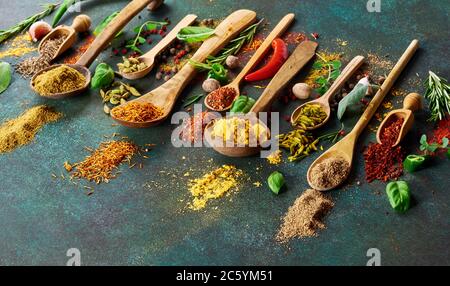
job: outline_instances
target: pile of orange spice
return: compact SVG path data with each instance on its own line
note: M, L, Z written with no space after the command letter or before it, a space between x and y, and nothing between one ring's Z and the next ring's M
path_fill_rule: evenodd
M89 35L81 45L81 46L78 47L74 53L70 55L62 61L66 64L76 64L76 63L79 59L87 50L92 44L95 39L95 36L91 35Z
M84 161L75 164L70 166L68 163L65 163L66 170L70 172L73 168L72 178L83 178L89 181L93 181L98 184L104 182L108 183L110 179L114 178L118 175L111 172L118 167L121 163L126 162L130 163L133 155L139 152L139 148L134 143L127 141L107 141L100 144L99 148L93 151L91 155L87 156Z
M111 111L112 115L119 119L129 122L145 122L153 120L162 117L163 113L162 109L156 106L151 103L130 102L130 103L116 107Z

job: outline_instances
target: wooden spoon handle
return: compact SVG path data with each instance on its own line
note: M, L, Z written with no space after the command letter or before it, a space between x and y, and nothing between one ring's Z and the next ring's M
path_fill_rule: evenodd
M252 108L250 112L254 112L257 113L266 110L271 104L276 97L279 90L285 87L285 86L308 62L315 54L316 49L318 45L316 42L310 41L305 41L298 45L291 55L272 79L262 94Z
M78 33L87 31L90 27L91 25L91 21L90 17L84 14L83 14L75 17L72 23L71 27Z
M291 13L283 17L282 19L272 31L266 38L245 66L233 81L238 85L247 74L259 63L262 58L266 53L270 47L274 39L275 39L284 33L295 18L295 14Z
M151 2L154 0L134 0L128 4L100 34L93 42L89 49L83 54L77 62L77 64L87 67L93 62L98 55L109 43L122 28L135 16Z
M176 37L179 31L183 28L188 26L196 20L197 16L198 15L189 14L182 19L163 39L148 52L142 56L140 57L147 58L152 58L156 56L170 44Z
M395 82L413 56L419 46L419 40L413 40L409 46L394 67L375 96L373 98L352 131L355 135L354 136L358 137L364 129L376 111L383 100L385 96L392 87Z
M360 67L364 62L365 58L362 56L356 56L350 61L330 88L318 101L322 101L328 103L331 97L336 94L351 77Z
M239 10L232 13L217 26L215 30L215 34L204 42L196 52L191 59L192 61L201 62L205 61L208 56L217 54L222 48L240 32L251 24L256 18L256 14L254 11L246 10ZM196 74L196 68L191 65L192 64L187 63L183 67L174 77L159 87L157 88L169 90L167 101L170 102L175 102L176 99L181 91Z

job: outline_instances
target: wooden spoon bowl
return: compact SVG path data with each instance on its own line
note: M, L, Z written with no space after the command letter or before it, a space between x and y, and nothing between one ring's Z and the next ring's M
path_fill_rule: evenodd
M41 70L35 74L32 78L30 82L30 86L37 94L38 92L36 89L34 84L36 77L48 71L58 67L64 65L68 66L76 70L82 74L86 79L86 80L82 87L79 88L71 91L61 93L57 93L46 95L40 95L43 97L55 99L61 99L66 97L70 97L81 93L86 90L89 86L89 85L91 78L90 70L83 66L75 64L56 64L42 70Z
M159 54L171 44L176 38L179 31L183 28L188 26L193 23L197 19L197 15L190 14L185 17L156 45L147 53L137 58L140 62L144 62L147 67L141 70L134 72L129 73L119 72L125 78L131 80L139 79L147 75L152 69L155 61L155 57Z
M270 34L268 35L260 46L241 71L232 82L225 86L220 88L230 88L234 89L235 95L234 100L240 96L240 84L244 78L260 61L267 52L271 46L272 42L278 37L284 33L289 26L294 20L296 14L290 13L283 17L281 21L277 24ZM206 107L211 110L219 112L223 112L229 110L234 102L222 109L214 108L208 104L208 99L211 93L205 97L204 102Z
M173 108L178 97L187 85L196 75L197 71L192 65L186 64L174 77L157 88L138 98L128 102L120 106L125 106L131 102L150 103L160 108L164 113L161 117L145 122L126 122L114 116L114 108L111 113L111 117L122 125L129 127L140 128L150 127L162 123L168 117ZM214 55L220 51L224 46L243 30L256 20L256 14L254 11L246 10L239 10L232 13L219 24L215 30L215 34L203 42L191 59L202 63L210 55Z
M388 114L380 125L377 131L377 142L381 145L381 135L384 129L390 125L393 122L400 118L404 119L402 126L400 130L399 135L396 141L392 147L397 146L412 127L414 122L414 112L422 108L422 98L419 94L415 93L409 93L405 98L402 109L394 110Z
M89 29L91 24L91 20L89 16L82 14L75 17L71 26L61 25L54 29L42 39L38 47L38 50L40 53L44 42L50 39L60 38L59 37L63 36L66 37L51 60L54 60L63 53L67 50L74 45L77 39L77 33L84 32Z
M136 15L149 4L152 0L133 0L124 8L122 10L108 26L96 38L90 47L80 58L75 65L67 65L81 72L86 77L86 81L82 88L72 91L61 93L45 95L45 97L57 99L74 96L84 91L90 85L91 75L88 68L95 59L104 49L121 29ZM61 65L53 65L38 72L31 80L30 86L35 92L34 81L37 75L57 67ZM81 25L77 23L77 27Z
M291 116L291 125L295 128L299 128L295 123L298 116L301 111L306 105L313 104L320 104L327 116L321 123L316 125L312 127L307 127L307 130L312 130L317 129L321 127L327 123L331 115L331 111L329 102L331 97L335 95L359 68L364 62L364 56L356 56L345 68L340 75L332 85L328 91L322 96L314 100L305 103L301 105L295 109Z
M318 45L316 42L308 41L300 43L270 82L250 111L249 114L254 114L256 117L259 112L266 111L271 105L277 96L279 91L284 88L291 79L314 57ZM207 136L207 141L213 148L215 150L223 155L233 157L244 157L256 154L261 148L260 146L254 147L223 147L223 144L214 145L214 142L209 141ZM209 123L205 131L205 134L211 134L212 123ZM259 124L266 127L269 135L271 134L269 128L259 119Z

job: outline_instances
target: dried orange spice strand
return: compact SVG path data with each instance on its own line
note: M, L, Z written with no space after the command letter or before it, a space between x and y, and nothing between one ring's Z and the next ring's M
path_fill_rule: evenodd
M115 108L111 111L114 116L119 119L130 122L145 122L153 120L162 117L163 113L162 109L150 103L144 103L132 102L123 106L119 106Z
M134 154L138 152L138 147L133 143L126 141L109 141L107 142L102 142L98 149L94 150L91 155L87 156L84 161L77 163L74 171L71 177L78 178L84 178L90 181L94 181L98 184L102 182L107 182L111 179L117 176L112 174L113 169L117 168L122 162L127 161L129 162Z

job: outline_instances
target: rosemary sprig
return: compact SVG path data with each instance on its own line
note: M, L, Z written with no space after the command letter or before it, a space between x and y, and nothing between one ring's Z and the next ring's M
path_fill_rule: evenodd
M428 100L429 104L429 108L431 112L431 116L429 121L436 121L444 119L446 115L446 113L450 113L450 86L445 79L438 76L433 72L429 70L429 76L425 83L426 89L427 87L424 97Z
M59 4L60 3L56 4L47 4L43 6L44 10L34 15L29 17L15 25L6 30L0 30L0 43L1 43L5 41L11 37L29 28L32 24L41 19L51 14Z
M206 70L211 69L210 66L215 63L222 64L225 62L228 56L237 54L245 44L248 44L252 42L255 35L258 27L264 19L261 19L260 21L250 26L241 32L238 37L230 41L230 43L220 52L218 56L208 56L205 65L194 61L189 61L193 66L202 70Z

